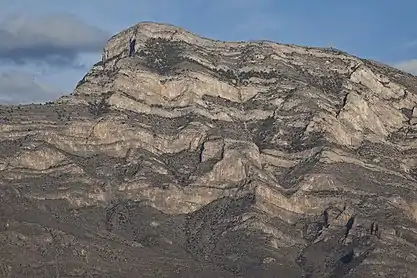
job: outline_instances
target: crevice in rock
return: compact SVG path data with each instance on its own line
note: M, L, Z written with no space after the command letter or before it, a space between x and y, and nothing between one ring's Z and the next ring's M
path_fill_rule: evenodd
M340 108L336 109L338 110L336 114L336 118L338 118L340 114L343 110L345 107L347 103L347 98L348 100L349 93L347 93L343 98L341 104L340 103Z

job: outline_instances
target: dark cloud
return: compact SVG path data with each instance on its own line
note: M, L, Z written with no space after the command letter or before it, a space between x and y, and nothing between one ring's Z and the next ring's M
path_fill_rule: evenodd
M105 31L97 27L91 26L68 14L56 14L41 17L21 16L13 16L0 23L0 60L20 65L31 63L44 63L56 66L77 66L77 58L80 53L85 53L100 52L105 44L110 35Z
M58 90L39 81L34 77L30 74L25 72L13 70L11 71L0 73L0 105L39 103L51 101L64 94Z

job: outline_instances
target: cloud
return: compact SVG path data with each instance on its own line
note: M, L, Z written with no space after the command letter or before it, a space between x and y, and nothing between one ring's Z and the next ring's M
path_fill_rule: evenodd
M110 35L105 31L99 28L87 24L78 19L74 16L67 14L53 14L39 17L20 15L10 16L0 24L0 60L19 65L31 63L42 64L65 67L71 66L72 67L77 66L77 58L80 53L85 53L100 52Z
M44 102L51 101L64 94L58 90L39 81L32 75L26 72L14 70L6 72L0 73L0 104L4 105L19 104L40 103Z
M394 68L395 67L404 71L410 73L414 75L417 75L417 59L410 59L412 60L405 61L395 64L394 63Z
M407 48L415 48L417 45L417 40L412 40L414 41L411 41L405 44L404 47Z

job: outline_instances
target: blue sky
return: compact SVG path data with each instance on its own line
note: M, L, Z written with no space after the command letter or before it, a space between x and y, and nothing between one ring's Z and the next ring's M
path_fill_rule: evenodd
M301 0L239 0L120 0L116 1L104 0L0 0L0 103L21 103L51 100L60 95L70 93L78 81L101 56L101 50L106 40L112 35L141 21L154 21L175 24L204 36L224 40L239 40L266 39L279 42L313 46L331 46L365 58L369 58L399 67L417 75L417 20L415 16L417 9L417 1L405 0L400 1L384 0L354 0L346 1L324 0L317 1Z

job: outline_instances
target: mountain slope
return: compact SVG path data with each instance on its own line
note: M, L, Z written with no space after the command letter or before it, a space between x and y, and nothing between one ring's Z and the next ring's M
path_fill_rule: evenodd
M417 217L416 170L417 78L395 69L332 49L309 48L264 41L250 42L221 42L200 37L181 28L158 23L142 22L112 37L104 49L103 60L95 65L79 83L72 94L49 104L2 107L0 111L3 122L0 128L0 218L2 222L0 255L1 272L4 277L60 277L392 277L413 277L416 270ZM136 55L128 58L128 43L132 36L136 37Z

